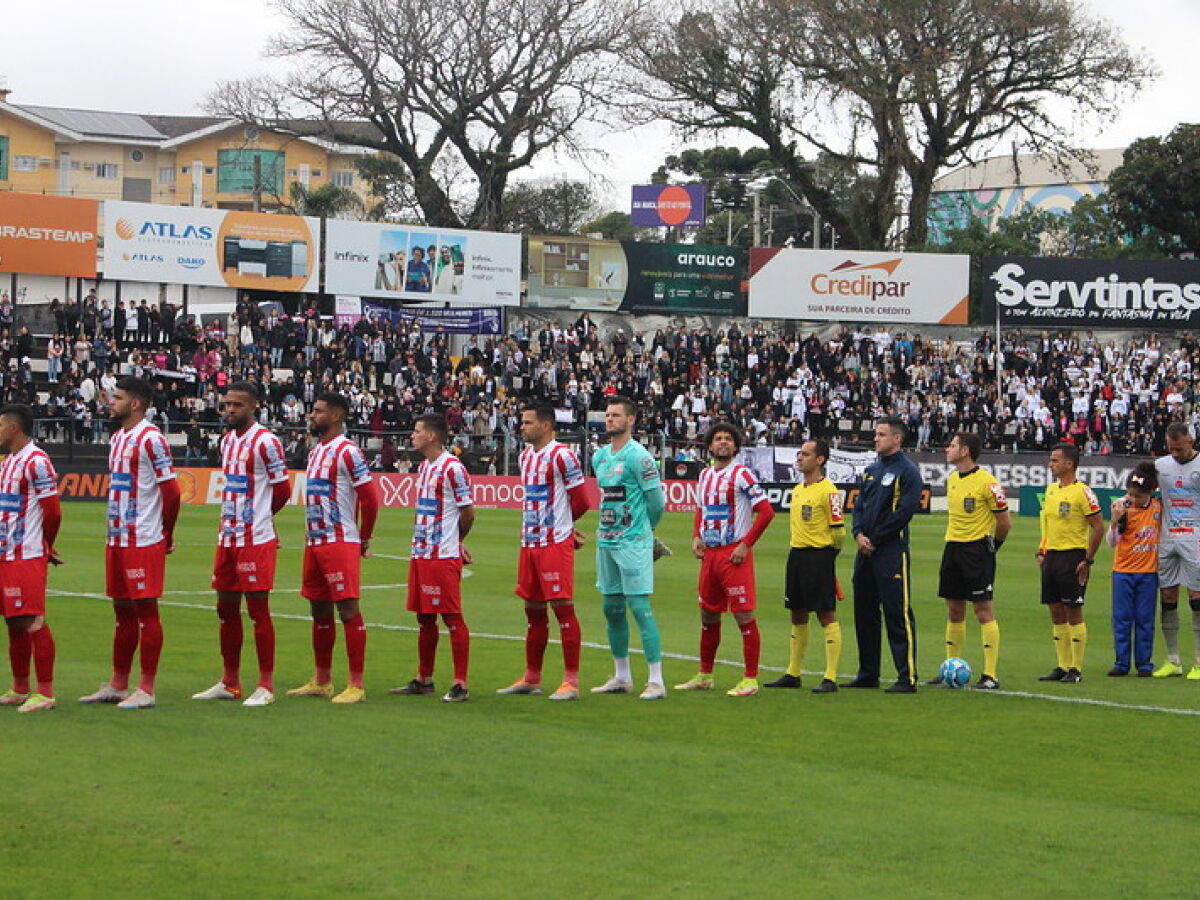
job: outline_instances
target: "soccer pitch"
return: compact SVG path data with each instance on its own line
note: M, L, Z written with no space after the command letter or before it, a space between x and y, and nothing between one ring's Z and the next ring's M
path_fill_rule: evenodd
M411 511L383 509L371 559L364 561L363 612L370 627L364 705L346 708L281 695L312 673L307 604L298 596L303 511L290 506L279 517L284 544L273 608L278 617L277 704L262 711L187 699L220 678L216 619L208 586L217 510L185 506L168 566L157 710L134 713L73 703L108 676L113 616L103 600L103 504L69 504L58 546L67 564L51 573L50 617L58 641L57 711L32 716L0 711L0 743L9 773L0 825L4 896L515 895L540 896L1185 896L1198 890L1191 864L1197 790L1189 751L1200 724L1200 682L1110 677L1109 549L1102 550L1086 607L1091 637L1083 685L1037 683L1054 664L1048 616L1037 601L1035 519L1019 517L1000 558L997 591L1003 694L924 688L914 697L859 690L815 697L806 688L735 699L723 695L741 673L734 665L718 665L716 692L671 695L659 704L585 692L612 673L607 650L584 647L581 703L494 694L523 672L524 613L513 595L520 513L481 510L468 543L476 560L464 585L464 612L474 634L469 704L388 695L416 672L416 635L403 598ZM664 639L668 685L694 675L698 627L689 515L673 514L659 530L677 554L658 563L654 606ZM942 656L944 607L935 595L944 516L915 520L913 580L920 676L931 676ZM756 548L765 681L786 664L789 622L780 600L788 528L780 519ZM591 546L578 555L577 600L585 643L605 643ZM853 673L857 659L848 597L842 672ZM740 661L740 635L727 618L720 659ZM544 677L552 690L561 672L561 650L551 643ZM979 671L978 628L969 615L966 656ZM823 650L815 622L806 669L820 670ZM442 635L437 685L449 685L449 646ZM254 646L248 627L242 679L253 685ZM334 683L345 682L344 642L339 630ZM634 655L635 682L645 681L645 661ZM838 567L849 595L851 556Z

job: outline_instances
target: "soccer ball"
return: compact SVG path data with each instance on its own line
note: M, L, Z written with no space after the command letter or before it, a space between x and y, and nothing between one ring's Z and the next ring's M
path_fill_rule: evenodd
M968 662L962 658L955 657L944 660L939 669L939 678L950 688L963 688L969 684L972 676L972 671Z

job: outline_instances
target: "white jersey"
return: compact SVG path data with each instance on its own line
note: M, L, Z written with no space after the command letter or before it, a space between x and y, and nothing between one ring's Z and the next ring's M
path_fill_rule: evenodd
M1200 536L1200 453L1190 461L1182 465L1169 455L1163 456L1154 461L1162 496L1164 520L1161 536L1161 543L1166 544L1174 542L1194 544Z
M560 543L571 538L574 526L568 492L584 484L585 480L578 456L555 439L540 450L528 447L520 454L520 472L524 492L523 509L522 547L534 547Z
M18 452L8 455L0 464L0 561L36 559L45 555L41 500L57 495L57 476L47 454L30 441Z
M110 481L108 495L108 545L118 547L144 547L156 544L164 539L161 484L176 478L169 446L160 430L145 420L130 428L120 428L112 435L109 458Z
M266 543L277 539L272 514L272 485L287 481L287 472L282 443L274 433L262 425L254 422L242 435L230 430L223 436L220 444L224 479L219 537L220 547L241 547Z
M459 535L459 509L473 504L468 473L462 462L449 451L444 451L435 461L422 461L418 473L414 528L411 555L412 559L452 559L462 556Z
M358 503L356 488L372 480L365 459L355 443L343 434L318 444L310 451L306 473L306 543L312 545L341 542L350 543L362 543L357 523Z
M706 547L719 547L737 544L743 540L751 528L754 507L767 500L766 494L751 471L741 464L731 463L722 469L708 467L701 472L698 488L700 519L700 538Z

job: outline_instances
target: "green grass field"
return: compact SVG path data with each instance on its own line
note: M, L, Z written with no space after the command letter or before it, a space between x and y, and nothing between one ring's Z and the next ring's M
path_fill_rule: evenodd
M732 700L722 692L671 695L663 704L589 694L576 705L493 694L523 671L523 613L513 596L518 514L482 510L469 543L477 559L464 586L465 612L473 632L471 702L458 706L386 693L415 671L416 639L402 601L410 512L384 510L373 557L364 566L364 610L371 628L366 677L369 702L349 708L285 697L268 710L188 700L220 676L217 631L208 584L216 509L185 507L168 571L158 709L142 712L80 707L72 701L108 676L111 614L101 597L103 505L69 504L59 548L68 563L52 573L51 617L59 647L57 712L29 716L3 711L0 734L8 782L0 809L0 896L251 896L268 895L585 896L1186 896L1198 891L1191 865L1197 797L1190 748L1200 722L1200 682L1104 678L1111 661L1106 548L1089 595L1090 651L1083 685L1044 685L1035 678L1054 665L1048 619L1037 598L1033 553L1037 520L1020 518L1001 556L997 609L1002 628L1001 695L928 688L911 697L847 691L820 698L803 689ZM669 684L692 675L697 642L696 563L686 552L691 517L670 514L659 533L680 552L658 564L655 608L665 642ZM310 674L309 628L299 594L300 510L282 513L277 678L280 693ZM913 571L922 676L940 662L944 615L935 584L944 518L932 515L917 521ZM766 677L786 663L788 620L779 600L787 529L780 520L757 549ZM577 578L584 641L604 643L604 630L590 552L583 552ZM584 650L585 688L611 674L606 650ZM852 673L856 659L848 602L842 672ZM727 624L721 658L740 659L740 636ZM449 646L442 638L438 684L448 685ZM550 645L546 681L557 678L562 654ZM978 629L970 624L967 657L979 665ZM253 650L248 628L243 674L252 684ZM339 633L334 680L344 682L344 649ZM729 687L740 672L720 665L717 686ZM812 641L808 669L821 666L819 639ZM635 679L645 678L644 661L634 656Z

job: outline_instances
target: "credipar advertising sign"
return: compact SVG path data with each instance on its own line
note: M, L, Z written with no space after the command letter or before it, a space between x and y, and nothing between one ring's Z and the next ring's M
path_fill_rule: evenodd
M1200 262L1172 260L1097 260L1062 258L990 257L983 260L984 316L989 322L998 317L1005 324L1055 324L1188 329L1200 327Z
M867 251L813 250L793 248L752 248L750 252L749 316L820 321L966 324L968 320L969 256L944 254L887 253Z
M104 276L109 279L297 292L318 291L318 262L320 250L320 222L316 218L114 201L104 202Z

